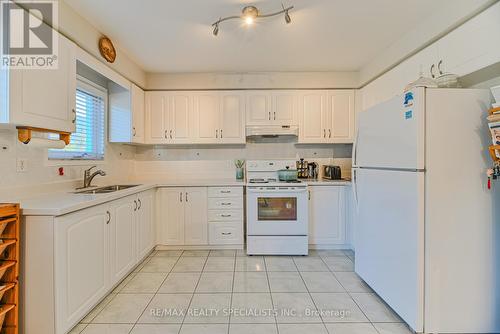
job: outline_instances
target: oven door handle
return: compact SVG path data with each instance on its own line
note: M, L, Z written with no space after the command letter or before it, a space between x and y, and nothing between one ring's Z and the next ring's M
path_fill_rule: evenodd
M260 189L251 188L247 188L247 192L254 193L302 193L307 191L307 188L293 189L281 189L272 187L274 188L272 189L268 188Z

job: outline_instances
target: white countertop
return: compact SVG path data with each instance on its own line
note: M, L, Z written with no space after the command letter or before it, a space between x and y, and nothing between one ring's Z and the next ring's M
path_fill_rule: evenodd
M178 180L151 182L141 184L141 182L135 182L115 183L118 184L140 184L139 186L104 194L87 194L75 193L74 190L61 191L41 194L31 197L23 198L16 201L20 203L23 215L59 216L83 209L101 204L144 191L155 188L162 187L204 187L245 186L245 182L228 179L204 179L200 180L192 179L190 180ZM344 180L304 180L303 182L310 186L330 186L334 185L341 186L345 186L350 185L350 181Z

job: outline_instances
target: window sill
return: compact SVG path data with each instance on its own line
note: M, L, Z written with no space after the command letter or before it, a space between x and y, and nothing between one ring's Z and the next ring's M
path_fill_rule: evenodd
M45 166L50 167L71 166L92 166L96 165L97 166L106 164L106 160L51 160L47 159L45 165Z

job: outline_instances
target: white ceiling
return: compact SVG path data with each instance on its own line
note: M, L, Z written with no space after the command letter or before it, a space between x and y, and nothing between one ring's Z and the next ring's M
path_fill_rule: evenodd
M64 0L74 9L114 41L147 72L228 72L279 71L356 71L428 17L445 6L456 4L455 0L282 0L285 6L292 5L296 8L290 12L292 23L286 26L283 15L261 20L253 27L244 27L239 20L221 23L219 37L213 37L211 24L220 17L239 14L244 5L254 4L263 12L272 12L281 9L281 0L256 0L249 2L241 0L114 0Z

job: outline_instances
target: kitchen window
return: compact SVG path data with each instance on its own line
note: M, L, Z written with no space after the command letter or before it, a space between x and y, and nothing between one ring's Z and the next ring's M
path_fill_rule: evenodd
M105 116L107 108L107 91L103 88L91 83L84 79L77 80L76 101L76 131L71 134L70 144L63 149L49 149L47 157L51 160L104 160L105 140Z

